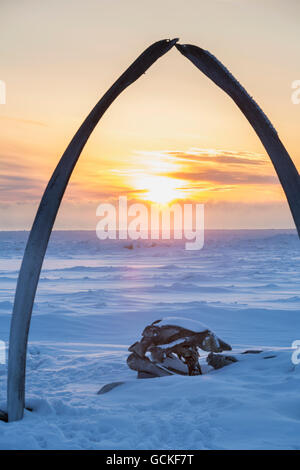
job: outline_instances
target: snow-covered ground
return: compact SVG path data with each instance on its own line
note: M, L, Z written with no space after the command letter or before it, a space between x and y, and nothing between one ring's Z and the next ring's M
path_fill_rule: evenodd
M182 242L99 241L93 232L53 232L41 276L31 324L27 369L26 404L33 408L33 412L26 411L24 421L8 424L0 421L0 449L300 449L300 366L293 365L291 343L300 338L300 266L299 241L295 231L206 231L204 249L200 251L186 251ZM167 316L179 316L201 321L232 346L235 354L249 348L264 349L263 353L255 355L238 355L239 362L202 376L192 377L175 376L157 379L136 380L136 374L126 366L127 347L138 339L142 330L149 322ZM28 232L0 232L0 339L7 342L16 280ZM0 364L0 408L6 408L6 365ZM122 380L127 383L104 395L97 395L97 391L106 383Z

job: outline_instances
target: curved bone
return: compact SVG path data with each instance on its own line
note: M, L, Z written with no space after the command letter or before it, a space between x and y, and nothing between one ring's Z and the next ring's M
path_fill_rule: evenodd
M251 124L266 150L272 162L286 196L299 236L300 238L300 180L298 172L292 160L278 136L276 131L267 117L257 104L235 78L217 58L207 51L193 45L176 45L177 49L208 77L231 97Z
M84 146L93 130L104 113L121 92L140 77L156 60L172 48L178 39L157 41L144 51L110 88L92 110L76 133L60 160L46 188L36 215L27 243L18 279L11 323L10 334L8 369L7 401L8 411L8 421L22 420L24 410L26 355L28 338L32 309L41 268L52 229L62 198L73 170Z

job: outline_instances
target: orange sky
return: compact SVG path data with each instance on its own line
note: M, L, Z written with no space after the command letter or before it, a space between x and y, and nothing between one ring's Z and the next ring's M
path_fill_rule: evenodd
M209 50L226 65L256 100L271 120L299 169L300 165L299 137L300 107L291 102L291 83L300 77L300 53L299 30L300 6L298 1L256 0L173 1L109 0L56 0L49 2L34 0L0 1L1 80L6 81L7 103L0 106L0 180L1 188L0 211L0 229L26 229L30 227L45 186L61 155L84 118L104 92L145 47L158 39L180 36L182 43L193 43ZM253 130L231 100L174 49L161 59L142 77L121 95L104 116L86 146L75 169L54 228L71 228L94 229L96 224L96 208L100 202L112 202L121 194L133 200L179 199L205 203L206 228L269 228L294 227L287 204L270 161Z

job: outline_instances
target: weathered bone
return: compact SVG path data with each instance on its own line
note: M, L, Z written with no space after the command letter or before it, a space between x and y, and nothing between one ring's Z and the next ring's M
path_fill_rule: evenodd
M261 109L253 99L221 62L217 58L207 51L193 45L176 45L177 49L208 77L231 97L251 124L266 150L272 162L286 196L299 236L300 238L300 180L298 172L292 160L278 136L276 131L267 117Z
M28 337L32 310L36 291L41 269L49 239L58 210L64 193L73 170L85 144L97 124L104 113L122 91L135 81L160 57L170 50L178 40L178 39L158 41L145 50L121 76L105 94L92 110L76 133L60 160L47 186L39 206L26 246L18 279L11 323L9 348L7 397L8 417L9 422L22 419L24 410L26 357Z
M130 369L138 371L138 378L160 377L173 374L192 375L201 375L202 371L198 361L199 355L199 349L213 353L232 350L231 346L220 339L209 329L199 321L180 317L167 317L156 321L145 327L142 333L142 339L129 347L128 349L131 353L127 359L127 363ZM222 359L217 359L219 355L214 356L218 364L222 363Z

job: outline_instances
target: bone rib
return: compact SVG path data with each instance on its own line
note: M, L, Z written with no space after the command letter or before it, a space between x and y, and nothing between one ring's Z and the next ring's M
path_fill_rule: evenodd
M266 150L271 160L287 199L299 236L300 238L300 181L299 174L292 160L278 136L277 132L267 117L254 100L222 63L214 56L211 53L193 45L176 45L178 50L209 78L231 97L251 124Z
M25 378L27 343L33 304L42 265L49 239L58 210L64 193L73 170L85 144L97 124L104 113L122 91L135 81L160 57L170 50L178 40L160 40L146 49L119 78L105 94L92 110L78 130L61 158L46 188L39 207L27 242L19 275L16 290L10 331L7 396L8 421L15 421L23 418L25 398Z

